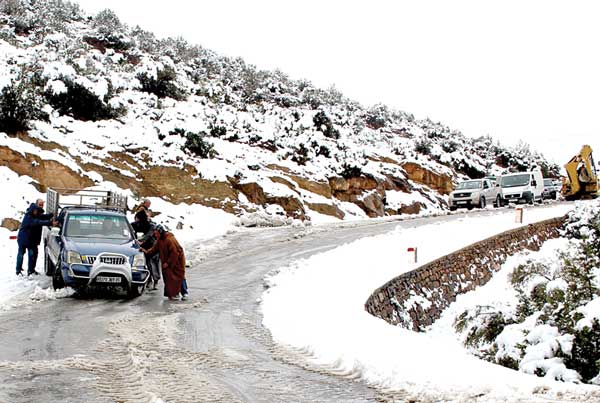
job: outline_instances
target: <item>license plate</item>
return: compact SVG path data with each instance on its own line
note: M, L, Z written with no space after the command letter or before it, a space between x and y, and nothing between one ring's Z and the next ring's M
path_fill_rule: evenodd
M467 204L467 201L458 201L455 203L460 204Z
M96 278L96 282L107 283L119 283L121 282L121 278L119 277L113 277L101 276L97 276Z

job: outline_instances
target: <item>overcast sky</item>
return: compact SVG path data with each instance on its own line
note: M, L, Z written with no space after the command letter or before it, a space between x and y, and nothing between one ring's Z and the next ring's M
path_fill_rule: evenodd
M150 0L77 0L81 7L92 13L110 7L125 23L141 26L159 36L180 36L224 55L239 56L263 69L279 68L294 78L305 78L322 87L334 85L346 95L367 105L381 102L423 118L440 121L470 136L489 134L506 144L514 144L521 139L562 165L587 142L600 154L600 22L600 1L460 1L306 0L294 2L279 0L154 1Z

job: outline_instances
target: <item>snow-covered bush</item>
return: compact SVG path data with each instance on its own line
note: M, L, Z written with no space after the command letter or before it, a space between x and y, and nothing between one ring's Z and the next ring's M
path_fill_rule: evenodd
M182 149L188 151L198 157L205 159L213 159L216 155L213 144L206 140L205 139L205 135L201 133L187 132L185 136L186 140L184 145Z
M76 119L86 121L94 121L112 119L123 115L127 111L123 108L114 108L106 103L97 95L81 84L72 80L63 78L60 82L65 86L59 91L54 91L50 90L46 92L46 97L49 103L62 115L69 115Z
M421 154L426 155L430 155L432 150L431 147L432 147L431 142L427 139L420 139L415 142L415 151Z
M35 90L35 87L23 80L13 81L8 85L4 87L0 93L0 132L5 132L11 134L30 129L30 122L33 120L47 120L48 116L42 109L41 101Z
M516 291L518 302L514 310L479 306L466 311L456 318L455 329L463 335L464 344L479 357L505 366L541 376L546 376L559 380L600 384L600 206L596 203L592 205L580 205L569 217L562 235L570 240L568 247L560 251L554 260L530 260L516 267L510 277L510 283Z
M335 128L331 119L324 111L320 111L315 114L313 118L313 122L317 130L321 131L325 137L336 140L339 139L340 135L339 131Z
M176 72L172 67L166 66L162 69L159 69L155 77L147 73L140 73L137 77L141 85L141 90L155 95L159 98L164 98L169 97L178 100L184 100L186 97L184 92L178 87L176 82L177 76Z

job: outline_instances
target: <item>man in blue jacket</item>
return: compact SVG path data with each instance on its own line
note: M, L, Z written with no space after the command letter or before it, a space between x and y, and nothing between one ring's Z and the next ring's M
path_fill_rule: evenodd
M27 249L28 256L28 275L40 274L35 270L38 253L38 246L41 241L42 227L54 225L57 223L52 218L54 214L44 214L43 205L43 200L39 199L35 203L31 203L24 217L19 230L17 239L18 243L18 249L16 269L16 274L21 276L22 272L23 257Z

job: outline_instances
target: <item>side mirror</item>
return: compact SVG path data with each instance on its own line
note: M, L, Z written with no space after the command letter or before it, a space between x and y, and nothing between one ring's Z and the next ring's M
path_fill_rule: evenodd
M537 183L534 179L531 183L533 187L536 187L537 185Z
M500 187L500 184L498 183L497 182L495 186L497 187Z

